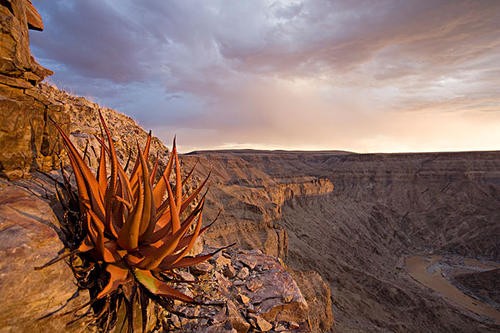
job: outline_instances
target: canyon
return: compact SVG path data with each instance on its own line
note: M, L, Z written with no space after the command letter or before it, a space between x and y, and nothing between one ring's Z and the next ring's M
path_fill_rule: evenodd
M500 244L500 152L421 153L417 154L359 154L340 152L209 151L191 153L183 158L188 163L199 161L198 170L205 174L212 170L208 210L213 215L222 208L219 224L207 236L209 244L214 245L236 241L241 247L258 248L267 253L281 256L290 268L316 270L331 286L337 332L409 332L435 331L446 332L494 332L500 327L490 318L481 317L456 305L414 280L405 269L405 258L412 255L449 255L499 263ZM469 272L468 281L487 275L490 284L477 282L475 294L494 293L500 277L497 270ZM498 311L500 305L491 298L488 303Z

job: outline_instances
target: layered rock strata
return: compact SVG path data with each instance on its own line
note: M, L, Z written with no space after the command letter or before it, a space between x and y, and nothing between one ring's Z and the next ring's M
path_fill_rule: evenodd
M24 177L31 169L50 164L50 168L58 162L54 158L60 151L60 147L52 144L56 136L54 130L48 124L49 117L62 122L65 117L61 113L59 108L50 108L50 102L38 93L36 86L43 78L53 73L38 64L30 53L28 27L40 30L44 28L38 13L29 0L6 0L0 2L1 41L0 46L0 144L2 148L0 152L0 174L12 178Z

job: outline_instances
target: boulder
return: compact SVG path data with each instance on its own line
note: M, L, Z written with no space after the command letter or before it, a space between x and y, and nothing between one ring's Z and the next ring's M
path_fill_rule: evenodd
M57 223L57 219L48 203L26 189L0 180L0 298L2 302L0 314L0 332L37 332L42 331L67 332L78 331L82 329L79 323L69 328L65 325L72 317L56 315L42 320L38 319L61 307L76 291L75 281L71 269L62 261L40 270L34 270L57 256L57 251L64 246L53 228ZM71 302L67 310L85 301L84 295Z

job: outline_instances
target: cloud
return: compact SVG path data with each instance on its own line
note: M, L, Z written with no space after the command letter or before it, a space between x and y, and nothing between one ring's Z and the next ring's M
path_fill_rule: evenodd
M226 1L135 1L129 0L35 1L45 21L46 31L31 33L33 50L42 63L56 70L53 81L77 93L94 96L97 101L130 114L146 127L151 127L164 138L170 138L173 132L187 134L186 149L238 146L325 149L347 148L360 151L396 149L383 138L401 142L401 147L417 150L445 149L441 143L453 133L457 144L449 149L480 149L475 133L498 128L500 121L500 97L498 93L500 65L500 3L495 1L275 1L258 0L246 2ZM412 128L445 120L460 125L420 140L409 139ZM474 119L484 119L480 113L489 113L488 123L473 121L475 127L463 132L470 134L470 146L456 128L464 129L464 111ZM395 130L404 126L403 120L411 127L404 131Z

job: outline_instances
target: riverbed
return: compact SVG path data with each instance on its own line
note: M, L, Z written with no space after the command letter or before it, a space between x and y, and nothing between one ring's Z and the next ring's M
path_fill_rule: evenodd
M500 325L500 311L488 304L467 295L451 283L445 276L442 263L443 257L439 255L434 255L430 256L408 256L405 261L406 270L415 281L433 290L439 294L448 302L460 308L471 312L496 325ZM469 267L475 268L482 270L494 269L500 267L500 264L490 262L486 263L475 259L467 258L464 262Z

